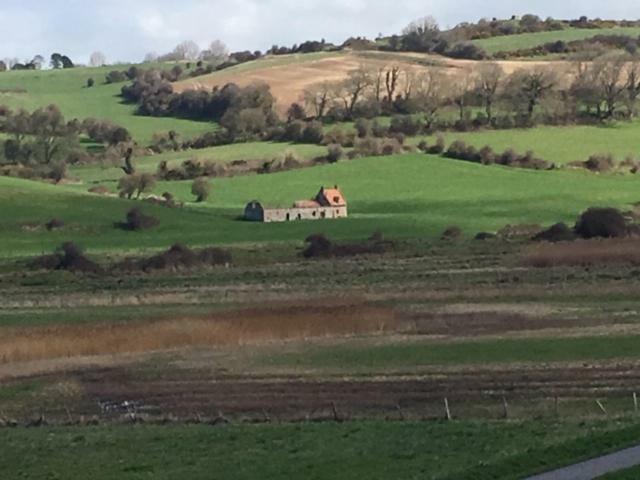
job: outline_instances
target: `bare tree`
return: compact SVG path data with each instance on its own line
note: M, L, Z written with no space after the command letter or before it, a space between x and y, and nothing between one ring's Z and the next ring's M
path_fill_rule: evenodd
M506 97L511 103L514 109L522 111L525 115L528 123L532 120L535 109L546 95L555 87L557 80L551 71L543 68L528 70L518 70L509 77L507 86Z
M625 97L624 96L628 119L631 119L635 117L637 112L636 110L638 97L640 96L640 61L637 56L632 56L627 63L626 70Z
M617 55L601 57L590 64L578 64L576 77L569 91L579 104L584 105L589 113L595 110L596 116L602 120L614 117L619 105L623 101L628 105L627 100L631 100L634 104L638 94L638 70L632 66L626 67L624 56ZM623 77L626 72L627 78Z
M386 100L390 103L394 101L396 91L398 87L398 83L400 76L401 71L399 66L393 66L387 70L385 77L386 96Z
M438 113L444 102L444 88L445 80L442 73L438 72L434 69L430 69L426 72L419 75L415 78L412 95L413 101L415 101L419 109L424 115L426 129L430 129L437 119Z
M491 123L493 119L493 107L497 98L499 89L504 76L504 72L498 64L492 63L487 63L480 67L476 81L476 91L478 95L482 100L489 123Z
M106 56L101 52L97 51L91 54L89 63L91 67L97 67L104 66L106 63Z
M152 63L157 61L158 59L158 54L155 52L148 52L145 56L143 61L145 62L143 63Z
M176 46L173 52L173 56L175 60L196 60L200 52L199 46L193 41L189 40L190 41L185 41Z
M223 42L219 40L214 40L205 51L204 49L200 54L200 58L205 61L212 62L218 64L225 62L229 57L229 50Z
M333 88L332 85L327 82L322 82L311 87L304 92L304 99L306 107L314 112L314 116L318 119L322 119L326 112L332 99L332 92Z
M460 122L465 119L465 118L470 97L473 92L473 80L470 71L466 70L450 83L450 93L451 99L458 109Z
M368 88L374 85L373 75L372 75L371 71L362 66L357 69L349 73L348 78L343 82L340 96L344 99L345 111L348 117L352 118L355 107Z

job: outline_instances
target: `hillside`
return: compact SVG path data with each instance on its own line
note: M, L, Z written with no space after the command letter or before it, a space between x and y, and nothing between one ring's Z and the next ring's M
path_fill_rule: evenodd
M124 104L119 96L123 83L105 84L105 75L111 70L128 68L128 65L96 68L88 68L82 67L62 70L16 71L4 72L0 74L0 105L6 105L14 109L23 108L30 111L53 104L57 105L68 119L76 118L81 120L87 118L95 118L109 120L128 129L136 140L142 144L147 144L155 132L174 130L185 136L194 136L213 129L209 123L169 118L135 116L135 105ZM90 77L95 80L95 86L87 89L87 81Z
M453 76L476 69L482 62L467 60L457 60L429 54L398 52L384 52L368 51L366 52L342 52L304 55L286 55L261 59L207 75L174 83L174 91L181 92L192 90L209 90L215 87L221 87L228 83L234 83L244 86L257 82L268 84L277 101L280 112L284 114L291 103L303 101L305 89L324 82L332 83L345 80L352 71L362 67L375 72L384 67L397 66L404 70L419 74L433 69ZM543 61L499 61L498 63L508 75L521 68L531 69L549 65ZM564 62L554 62L554 66L559 72L567 68L568 64Z
M589 29L567 28L563 30L500 36L485 39L473 40L474 44L484 49L488 54L492 55L501 52L508 52L522 49L526 49L552 42L561 41L568 42L576 40L583 40L595 37L601 35L622 35L632 37L638 37L640 34L640 28L628 27L617 27L613 28Z
M299 243L308 235L320 231L336 238L365 238L377 229L391 237L410 238L439 235L448 225L458 225L470 236L479 231L496 230L508 224L533 223L550 224L561 220L572 222L581 211L592 205L630 206L640 199L637 179L632 176L599 176L581 172L537 171L483 166L425 155L402 155L357 160L330 165L267 175L243 176L216 180L211 198L203 205L192 204L184 209L172 209L144 204L143 208L162 219L160 227L146 232L131 233L118 230L113 226L135 202L80 193L76 187L59 187L21 180L0 178L0 208L11 213L3 222L0 242L3 246L2 256L28 255L50 250L71 237L92 251L114 253L164 247L176 241L197 245L273 242L285 241ZM310 222L264 225L241 222L239 218L247 201L258 199L269 205L289 205L295 200L313 197L320 185L340 185L350 203L350 218L342 221ZM191 182L160 182L155 190L158 195L167 190L183 201L192 201ZM61 218L68 224L65 229L53 233L45 231L42 225L53 217Z

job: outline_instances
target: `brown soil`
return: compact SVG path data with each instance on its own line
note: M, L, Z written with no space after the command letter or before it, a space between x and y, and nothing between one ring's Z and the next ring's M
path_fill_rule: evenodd
M368 52L364 53L350 52L308 61L293 61L288 65L270 66L266 62L262 68L258 60L254 69L230 70L181 81L174 84L174 91L181 92L188 90L209 90L216 86L221 87L228 83L235 83L241 86L246 86L257 82L267 83L278 102L278 108L284 113L293 102L302 102L304 93L311 86L325 82L333 83L345 80L350 72L363 66L374 71L393 65L400 66L403 70L418 73L434 68L442 72L453 75L477 69L481 62L466 60L457 60L416 53L384 53ZM563 74L570 70L570 64L566 62L522 61L499 61L498 63L508 75L519 69L531 69L552 66L553 70Z

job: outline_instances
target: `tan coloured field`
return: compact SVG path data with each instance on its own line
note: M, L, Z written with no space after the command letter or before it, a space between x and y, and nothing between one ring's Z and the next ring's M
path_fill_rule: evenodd
M206 90L232 83L245 86L256 83L267 83L278 102L278 109L284 113L293 102L303 102L304 91L315 85L323 83L337 83L346 79L350 72L362 67L375 72L394 66L400 67L403 72L411 72L415 75L434 69L449 75L459 75L475 71L483 62L464 60L456 60L427 54L407 53L364 52L349 52L321 57L313 56L307 61L301 55L277 57L277 62L272 58L255 61L252 68L247 68L248 64L193 79L184 80L174 84L174 91L179 92L190 90ZM553 62L541 61L499 61L498 63L508 75L520 69L546 68L562 74L571 71L571 63L562 61ZM400 90L404 87L401 77Z

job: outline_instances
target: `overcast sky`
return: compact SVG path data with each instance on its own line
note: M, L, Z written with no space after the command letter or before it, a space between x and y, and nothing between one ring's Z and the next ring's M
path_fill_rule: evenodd
M166 53L183 40L194 40L203 47L215 39L221 39L233 50L265 50L273 44L288 45L306 40L324 38L328 41L340 42L352 35L374 37L379 33L387 34L398 33L409 21L428 15L434 16L443 28L465 21L474 21L481 17L507 17L513 14L534 13L543 17L576 18L582 15L606 18L640 18L640 1L635 0L339 0L58 0L0 0L0 58L17 57L23 60L32 58L36 53L48 57L54 50L69 55L75 62L87 62L92 51L103 51L110 62L141 60L147 52Z

